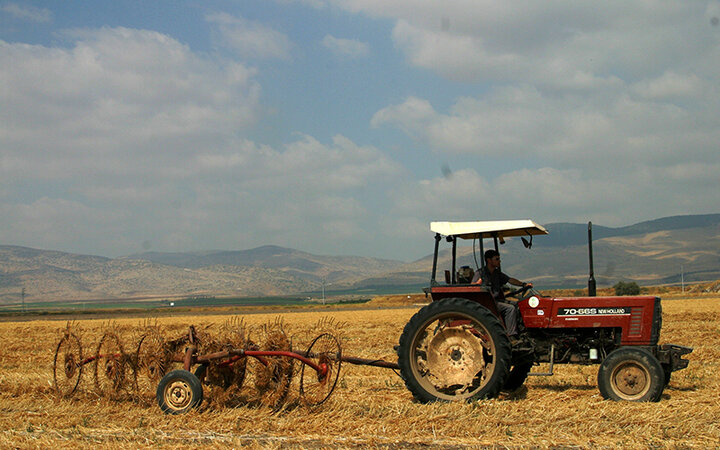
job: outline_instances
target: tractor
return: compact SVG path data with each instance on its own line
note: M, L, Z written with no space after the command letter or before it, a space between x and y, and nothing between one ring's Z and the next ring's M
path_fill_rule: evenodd
M509 238L520 237L527 248L531 248L533 236L549 234L547 230L531 220L508 221L432 222L431 229L435 234L434 254L430 286L423 291L433 300L417 312L405 326L396 349L401 376L416 400L421 402L444 401L467 401L496 397L502 391L514 391L521 388L529 375L553 375L554 364L599 364L597 382L602 398L620 401L658 401L673 372L687 367L689 362L681 357L692 352L692 348L670 344L659 344L662 321L661 299L655 296L557 297L545 296L531 285L495 296L486 284L472 284L466 267L457 268L457 239L473 240L473 251L483 252L485 239L491 239L496 249ZM518 309L519 333L511 342L496 304L506 300ZM444 279L437 279L441 241L451 244L450 268L444 271ZM530 370L541 363L548 363L549 371L542 373Z

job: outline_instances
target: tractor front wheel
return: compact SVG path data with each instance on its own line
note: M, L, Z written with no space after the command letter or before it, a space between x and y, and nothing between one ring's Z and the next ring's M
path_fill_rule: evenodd
M618 401L632 401L639 402L650 401L655 402L660 400L665 384L665 374L661 364L654 355L642 348L624 347L613 351L601 363L598 374L598 387L603 398Z
M669 383L671 379L672 371L672 367L668 364L661 364L664 372L664 383L666 387Z
M533 366L533 362L526 362L513 366L505 383L502 390L506 392L512 392L517 390L523 386Z
M504 328L498 318L486 308L478 303L459 298L451 298L434 302L424 307L414 315L405 327L398 346L398 364L406 386L419 402L443 401L469 401L497 396L507 379L510 365L511 347Z

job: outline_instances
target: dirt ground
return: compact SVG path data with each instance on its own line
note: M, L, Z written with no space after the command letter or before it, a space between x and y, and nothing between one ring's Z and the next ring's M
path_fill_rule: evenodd
M343 364L337 389L326 403L312 409L298 402L298 369L284 406L275 408L251 402L228 406L217 389L207 390L201 408L176 417L162 413L149 391L140 399L122 393L114 399L100 396L95 392L92 363L87 365L77 391L69 398L61 398L54 392L52 370L55 350L67 324L63 321L0 322L0 448L188 448L193 447L228 448L244 446L270 448L368 447L399 448L422 446L444 448L483 447L507 448L524 447L720 447L720 348L720 298L682 298L663 301L664 320L660 343L672 343L694 347L688 368L674 374L659 403L633 403L604 401L597 390L597 366L556 366L553 377L530 377L523 389L511 395L467 404L417 404L394 370ZM303 350L314 335L327 330L341 337L343 355L396 361L393 349L405 324L420 306L412 305L403 308L259 314L243 316L244 327L253 337L262 335L262 326L280 319L295 348ZM93 354L101 337L108 329L117 334L129 354L134 351L148 320L135 318L108 320L78 320L71 328L80 335L84 356ZM153 322L167 336L180 337L191 324L204 331L218 329L229 319L227 315L185 316L156 318Z

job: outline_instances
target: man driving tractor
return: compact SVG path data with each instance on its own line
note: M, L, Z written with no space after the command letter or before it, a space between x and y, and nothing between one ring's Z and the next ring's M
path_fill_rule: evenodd
M517 335L517 310L515 306L508 303L501 288L507 283L517 286L525 287L532 284L523 282L507 275L500 270L500 255L496 250L491 249L484 252L485 264L473 277L472 284L481 284L488 287L496 301L497 307L502 316L506 326L507 333L511 340Z

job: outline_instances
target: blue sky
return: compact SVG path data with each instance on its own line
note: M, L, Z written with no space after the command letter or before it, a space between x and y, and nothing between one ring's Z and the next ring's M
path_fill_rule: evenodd
M0 1L0 243L118 257L145 250L166 251L251 248L269 243L322 254L346 254L412 260L432 251L429 221L531 218L541 223L568 221L620 226L665 216L720 212L720 24L720 3L715 1L617 2L573 1L519 2L394 0L94 1Z

